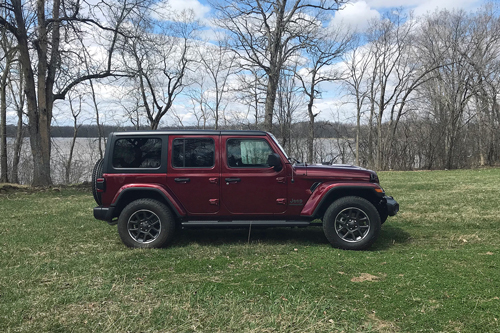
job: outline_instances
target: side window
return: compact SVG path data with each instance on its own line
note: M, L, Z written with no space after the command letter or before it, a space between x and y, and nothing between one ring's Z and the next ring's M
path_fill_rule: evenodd
M137 138L125 138L116 140L113 151L112 162L114 168L160 168L161 162L162 140L157 138Z
M172 166L175 168L205 168L214 166L215 156L215 147L214 140L210 138L188 138L184 139L173 139L172 156Z
M267 162L269 155L273 153L273 151L266 140L260 139L228 139L226 144L227 150L227 161L229 167L269 167Z

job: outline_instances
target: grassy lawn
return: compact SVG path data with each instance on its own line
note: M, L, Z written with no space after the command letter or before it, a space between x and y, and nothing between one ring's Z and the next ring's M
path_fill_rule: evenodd
M13 332L386 332L500 332L500 169L481 170L418 172L382 172L380 176L383 187L400 202L401 212L383 225L381 236L370 251L358 252L333 249L326 241L321 228L253 230L248 243L248 230L201 230L179 231L173 246L162 250L131 250L122 245L115 228L92 217L93 199L89 190L68 189L31 192L25 189L0 192L0 331Z

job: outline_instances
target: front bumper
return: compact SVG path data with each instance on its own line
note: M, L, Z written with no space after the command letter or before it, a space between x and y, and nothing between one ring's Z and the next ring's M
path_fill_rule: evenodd
M399 205L398 203L393 197L389 196L384 196L384 198L386 202L387 212L389 216L393 216L397 214L399 210Z

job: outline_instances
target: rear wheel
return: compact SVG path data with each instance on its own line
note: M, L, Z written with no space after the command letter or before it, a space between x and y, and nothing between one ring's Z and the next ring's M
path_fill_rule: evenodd
M364 198L351 196L339 199L332 203L325 213L323 220L323 227L325 235L333 247L350 250L363 250L369 248L376 240L380 231L381 223L380 217L378 212L374 205Z
M99 159L96 163L93 169L92 176L92 192L95 200L98 205L102 205L102 202L101 193L97 191L97 179L102 177L103 159Z
M118 232L123 243L129 247L138 248L159 248L165 246L172 241L175 229L175 222L172 214L168 207L162 203L152 199L140 199L132 202L124 208L119 217L118 222Z

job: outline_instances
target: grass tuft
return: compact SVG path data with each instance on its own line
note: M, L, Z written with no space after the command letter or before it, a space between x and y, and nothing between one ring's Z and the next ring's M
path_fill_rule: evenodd
M416 172L381 172L380 177L384 188L400 202L401 212L383 225L380 237L369 252L343 251L332 248L325 239L321 228L252 230L248 243L248 230L185 230L178 232L172 247L160 250L130 250L120 242L116 229L92 217L93 200L90 192L80 187L39 190L5 188L0 194L0 328L6 332L418 332L500 332L499 216L500 192L500 169L479 170Z

